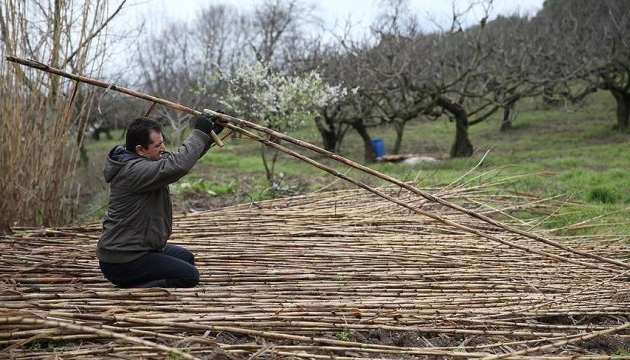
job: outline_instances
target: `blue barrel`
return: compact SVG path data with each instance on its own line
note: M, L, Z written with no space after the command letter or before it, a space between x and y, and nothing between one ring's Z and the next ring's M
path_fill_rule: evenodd
M372 146L374 150L376 157L376 158L380 158L386 155L386 150L384 141L382 138L372 139Z

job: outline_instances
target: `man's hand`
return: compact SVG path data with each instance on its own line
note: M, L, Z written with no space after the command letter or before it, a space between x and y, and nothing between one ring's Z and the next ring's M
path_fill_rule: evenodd
M224 127L217 122L218 117L207 113L203 113L195 118L195 128L209 135L211 130L217 135L223 131Z

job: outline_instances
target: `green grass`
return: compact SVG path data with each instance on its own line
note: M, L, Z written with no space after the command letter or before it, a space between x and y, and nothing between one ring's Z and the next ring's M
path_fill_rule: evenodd
M224 169L235 169L242 173L257 173L264 172L264 167L259 154L254 152L253 149L230 149L224 150L214 147L210 151L210 156L208 154L201 159L199 163L206 165L211 168Z
M630 166L630 152L626 151L629 134L616 131L615 107L611 96L606 93L598 93L588 99L588 106L567 110L560 109L544 110L535 99L524 101L518 106L512 129L500 132L500 114L469 128L469 135L476 152L469 158L443 160L440 164L407 165L396 163L365 164L378 171L425 188L439 188L455 182L461 186L471 186L476 183L495 181L486 173L500 178L516 180L496 185L517 192L532 194L541 198L563 198L567 204L540 225L546 228L563 228L595 218L600 226L581 226L579 233L611 233L630 234L630 225L625 225L630 204L630 182L627 177ZM197 186L224 196L232 196L236 202L259 200L275 196L266 180L260 154L261 146L258 142L242 139L227 139L225 148L213 147L201 160L190 175L179 181L189 183L203 179ZM279 187L283 195L326 189L355 187L307 163L281 153L274 173L282 175ZM444 119L433 121L415 122L408 124L405 130L401 153L434 154L447 155L454 139L454 124ZM333 167L340 172L374 186L387 184L378 178L347 167L315 153L289 146L312 159ZM344 140L339 155L362 164L363 154L362 142L356 133L350 132ZM308 126L288 134L294 137L320 146L321 141L315 128ZM109 148L120 141L87 142L89 156L104 156ZM372 138L382 137L390 152L395 138L394 129L386 128L369 129ZM172 152L177 146L170 146Z

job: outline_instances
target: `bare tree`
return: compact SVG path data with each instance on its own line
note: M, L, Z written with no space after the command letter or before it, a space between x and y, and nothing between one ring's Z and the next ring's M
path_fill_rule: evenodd
M402 143L404 129L407 123L413 120L418 120L422 117L431 113L435 104L429 93L423 85L432 77L424 65L423 56L427 43L421 40L426 38L420 27L420 21L409 9L407 0L391 0L382 2L389 4L371 29L378 40L378 44L370 53L366 60L374 77L379 84L379 89L370 95L378 110L378 115L384 123L393 126L396 132L393 153L399 153Z
M200 110L204 108L217 108L219 103L216 94L221 86L219 74L220 68L238 65L243 56L244 40L241 29L244 20L235 7L224 5L211 5L200 10L192 23L184 23L173 21L167 22L159 33L147 33L146 40L138 44L137 64L140 86L148 92ZM155 116L169 124L174 131L174 141L179 141L184 129L188 126L190 115L158 106L153 110Z
M485 29L490 9L489 4L485 9L487 14L480 24L464 31L460 16L470 13L470 7L459 13L454 11L453 23L448 30L429 34L423 33L418 25L419 21L406 10L406 2L401 0L387 1L389 6L373 28L375 44L344 41L344 61L354 65L341 67L347 88L359 88L358 94L371 102L372 106L365 106L365 102L359 102L361 111L361 119L373 119L369 126L382 125L394 125L397 135L393 152L399 152L405 125L410 121L435 118L441 114L446 115L455 122L455 139L451 148L451 157L463 157L472 155L473 148L468 136L468 126L484 120L501 108L508 108L523 95L521 88L525 81L515 82L510 79L519 78L522 73L514 71L513 77L495 75L489 66L482 66L492 53L505 54L502 50L492 48L497 44L491 44L485 37ZM364 139L366 148L372 146L362 121L357 128ZM496 56L495 65L500 62Z
M510 114L517 101L525 97L539 95L543 87L549 80L541 76L534 65L539 63L534 60L541 51L537 42L530 34L531 26L529 18L516 15L491 20L493 1L489 0L470 5L482 6L483 15L476 25L465 28L459 17L469 14L471 7L460 13L454 12L454 23L449 31L435 34L432 41L434 49L425 51L427 65L436 77L425 85L444 114L455 123L455 138L450 151L450 157L467 157L473 154L473 146L468 134L469 127L487 120L499 110L503 110L504 116L502 128L508 128L510 121Z
M523 98L541 95L546 87L553 82L539 68L543 63L538 59L544 56L544 50L540 45L540 41L535 36L534 25L530 17L514 14L510 16L500 16L486 24L483 47L489 50L488 55L480 65L479 76L481 89L487 92L485 99L504 110L500 128L502 132L512 127L513 113L517 102ZM470 122L471 126L486 119L481 118Z
M247 41L258 61L264 64L269 64L273 67L285 65L292 59L300 58L294 53L300 51L300 45L305 38L304 28L312 21L310 16L314 6L307 1L291 0L265 0L253 10L248 22L244 24L246 27Z
M316 124L322 138L325 148L331 151L339 151L344 136L349 129L353 129L361 137L364 148L364 160L370 162L375 160L375 153L372 147L372 140L368 129L377 126L381 121L376 115L376 105L371 95L378 87L365 62L367 50L355 43L348 43L344 47L328 50L320 66L324 76L329 83L341 83L352 91L341 101L327 106L322 109L321 116L316 119Z
M197 82L201 77L202 66L200 51L193 44L192 37L186 24L171 23L165 26L164 30L158 34L152 34L148 40L139 44L142 48L138 52L137 60L140 73L140 86L146 91L159 97L166 98L195 108L201 100L194 91L199 87ZM174 131L175 141L179 141L179 136L187 125L187 115L159 106L153 110L153 115L163 121L166 120ZM149 108L147 104L147 114Z
M609 91L615 100L617 107L617 116L616 128L621 131L630 129L630 58L628 54L630 50L630 41L628 37L630 30L630 2L623 0L568 0L564 1L548 0L536 17L538 28L547 35L546 47L549 54L548 62L553 65L554 73L548 74L555 77L564 96L573 101L578 101L594 91L599 90Z
M393 151L397 153L401 146L404 129L407 122L418 119L433 106L427 91L421 88L427 75L417 58L415 37L419 36L417 19L408 12L406 1L395 0L386 2L383 13L372 27L372 34L361 39L339 38L339 48L330 51L322 60L324 71L330 81L343 81L346 87L356 90L343 102L326 108L317 124L325 145L338 150L342 136L348 127L354 129L363 140L365 162L375 161L375 154L368 128L390 125L395 127L397 135Z
M142 85L147 91L184 104L194 108L215 108L219 106L218 95L225 90L226 84L222 82L220 74L231 73L244 64L250 64L254 61L274 61L278 64L284 64L284 60L303 47L296 45L301 38L300 27L306 17L304 13L309 8L298 1L269 0L262 3L250 12L240 12L237 8L222 4L206 6L198 13L193 24L169 22L160 33L150 35L147 40L141 43L138 58ZM156 108L160 118L167 119L175 130L181 130L187 123L189 117L167 109ZM240 114L246 116L251 114Z
M371 140L367 128L373 125L374 121L371 116L373 105L358 89L368 86L370 82L362 62L362 56L349 51L349 47L333 46L323 46L317 51L312 53L307 61L314 68L318 68L329 83L342 84L350 89L354 88L342 101L327 105L322 110L320 116L315 118L315 123L321 137L325 149L335 152L340 150L343 138L349 129L355 129L362 138L365 144L370 144ZM369 161L375 158L371 145L366 145L365 159Z

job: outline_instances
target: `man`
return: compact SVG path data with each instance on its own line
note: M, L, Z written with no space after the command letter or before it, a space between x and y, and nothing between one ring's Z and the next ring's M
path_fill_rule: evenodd
M223 129L214 116L203 114L195 118L195 127L176 153L166 153L161 124L147 117L136 118L127 128L125 146L119 145L110 150L104 170L105 181L110 184L110 195L107 213L104 217L102 232L97 245L96 253L102 273L106 278L119 287L195 287L199 281L199 273L194 264L194 255L184 247L166 244L172 232L172 203L168 186L186 175L211 146L210 132L220 133Z

